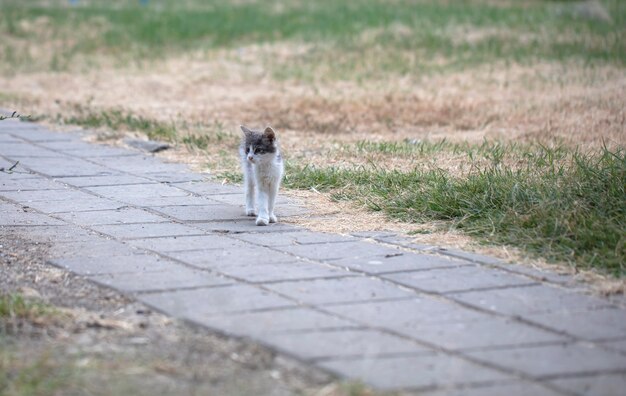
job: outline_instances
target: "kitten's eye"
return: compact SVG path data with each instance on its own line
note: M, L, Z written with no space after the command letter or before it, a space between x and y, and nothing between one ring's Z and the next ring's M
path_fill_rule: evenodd
M245 152L247 155L250 151L250 148L248 147L246 147Z
M257 148L253 148L253 153L256 154L257 154L258 150Z

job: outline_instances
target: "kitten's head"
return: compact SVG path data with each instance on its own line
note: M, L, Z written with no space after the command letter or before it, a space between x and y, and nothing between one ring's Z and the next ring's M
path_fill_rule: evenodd
M244 155L247 160L253 163L261 163L273 159L278 151L278 144L275 132L269 125L263 132L254 131L242 125L241 129L243 132L244 136L241 147L242 155Z

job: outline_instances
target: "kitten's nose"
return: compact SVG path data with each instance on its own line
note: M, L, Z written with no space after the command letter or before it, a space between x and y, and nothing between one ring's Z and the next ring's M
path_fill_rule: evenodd
M251 156L249 156L247 157L249 161L253 161L253 157Z

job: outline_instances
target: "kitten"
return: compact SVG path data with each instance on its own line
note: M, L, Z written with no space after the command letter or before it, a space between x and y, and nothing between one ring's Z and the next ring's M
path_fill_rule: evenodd
M240 126L244 136L239 150L244 177L246 208L246 215L253 216L258 213L256 221L256 225L264 226L277 221L274 211L275 201L282 178L284 170L283 162L274 130L269 126L262 132L251 130L244 126ZM255 200L258 204L258 212L255 209Z

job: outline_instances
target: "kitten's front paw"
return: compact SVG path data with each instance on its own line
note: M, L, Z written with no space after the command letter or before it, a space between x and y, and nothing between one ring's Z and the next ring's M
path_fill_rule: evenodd
M246 215L249 216L256 216L255 209L253 208L247 208L246 211Z
M277 217L273 214L269 216L269 222L272 223L276 223L277 221Z
M269 222L269 220L268 218L258 217L256 220L256 225L259 226L267 226Z

